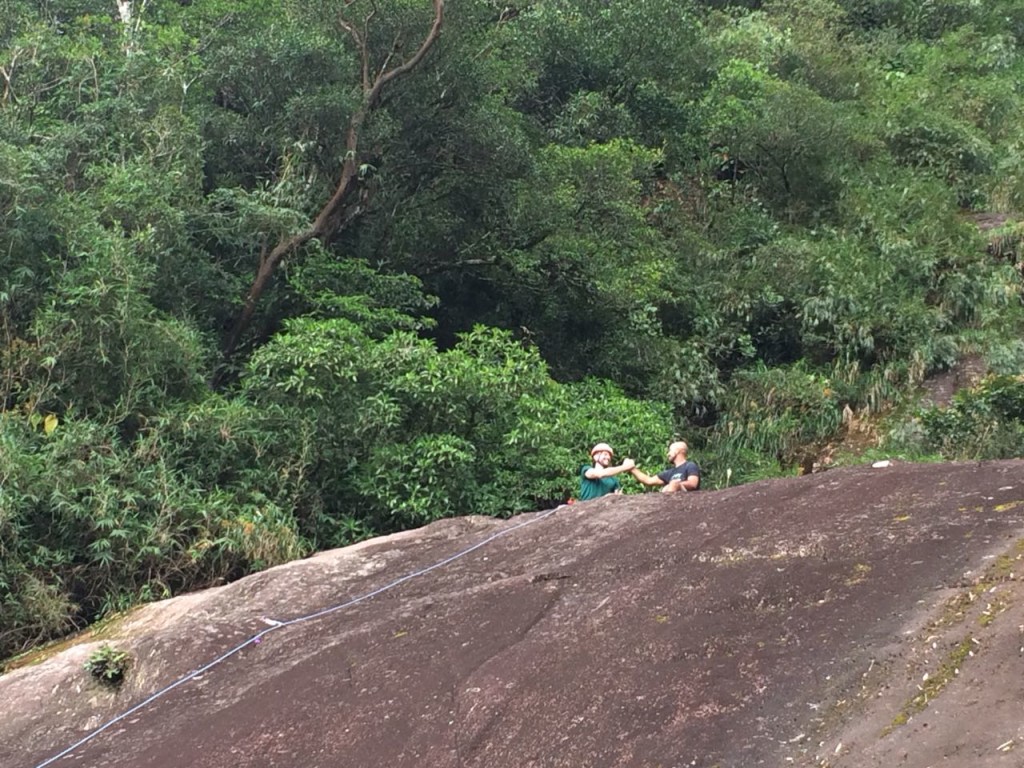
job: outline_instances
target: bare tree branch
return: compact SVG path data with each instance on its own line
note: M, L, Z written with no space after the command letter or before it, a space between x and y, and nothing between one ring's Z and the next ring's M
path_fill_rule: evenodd
M361 77L362 87L364 92L370 87L369 82L369 71L368 50L363 37L355 27L345 19L343 15L339 14L338 21L338 25L350 35L354 42L359 53L361 65ZM346 3L346 7L351 3Z
M383 87L393 80L408 73L419 64L439 37L443 21L444 0L433 0L434 12L434 21L429 33L414 56L403 64L380 75L377 79L366 102L371 109L375 105Z
M267 253L265 247L242 309L226 345L225 357L231 356L251 322L258 304L280 262L313 239L328 243L350 225L364 210L368 196L359 179L361 131L366 120L378 105L382 91L388 84L412 71L421 63L440 35L444 19L445 0L431 0L433 8L433 22L415 54L408 60L389 69L389 63L398 50L399 37L371 83L370 77L369 25L377 12L377 6L371 1L372 9L365 19L362 34L341 14L337 24L353 38L361 59L362 101L350 118L347 128L345 143L346 151L335 191L311 224L303 231L283 238ZM349 8L356 0L347 0L342 7Z
M381 66L377 75L377 80L381 77L387 69L393 57L401 49L401 38L400 34L396 34L391 50L388 54Z
M12 81L17 65L17 60L23 49L13 48L9 67L9 71L6 67L0 67L0 74L4 81L4 89L2 97L0 97L0 104L14 103L16 101L12 87Z

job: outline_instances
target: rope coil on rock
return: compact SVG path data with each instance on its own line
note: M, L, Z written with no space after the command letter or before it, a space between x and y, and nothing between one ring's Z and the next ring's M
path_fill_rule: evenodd
M69 747L38 764L35 768L44 768L70 754L116 724L127 718L173 690L207 672L250 645L259 643L263 637L277 630L316 619L360 603L398 586L408 581L443 567L487 545L495 540L522 528L545 519L555 513L559 508L553 508L527 520L493 534L473 545L431 565L401 577L375 590L337 605L299 617L284 621L266 619L271 625L203 666L171 683L124 712L95 729Z

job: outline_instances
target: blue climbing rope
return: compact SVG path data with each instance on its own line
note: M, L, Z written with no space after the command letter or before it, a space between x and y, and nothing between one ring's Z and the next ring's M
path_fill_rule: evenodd
M465 549L429 566L401 577L375 590L337 605L312 613L285 621L276 622L208 663L166 686L121 714L100 726L64 750L38 764L35 768L44 768L70 754L116 724L129 717L175 689L212 669L250 645L259 643L263 637L277 630L317 619L365 601L413 579L443 567L485 546L495 540L524 527L540 521L552 515L558 508L541 513L530 519L500 531Z

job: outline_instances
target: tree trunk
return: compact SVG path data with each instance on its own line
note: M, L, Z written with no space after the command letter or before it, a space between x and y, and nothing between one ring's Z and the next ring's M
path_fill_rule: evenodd
M225 359L229 359L235 352L245 331L249 328L260 300L281 261L314 238L326 243L341 232L362 212L359 175L360 159L360 135L366 119L378 106L383 89L391 82L416 68L422 61L439 36L443 22L445 0L431 0L434 12L433 24L414 55L405 62L389 68L392 58L399 49L401 41L396 39L393 49L374 76L365 31L376 11L371 11L364 20L363 35L342 15L338 23L353 39L360 54L362 66L362 102L350 119L346 135L346 152L337 186L332 196L307 229L299 233L283 238L269 251L261 255L256 273L238 318L225 346Z

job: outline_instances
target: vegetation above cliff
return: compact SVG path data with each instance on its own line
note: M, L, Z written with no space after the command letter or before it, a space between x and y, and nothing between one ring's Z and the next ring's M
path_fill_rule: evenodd
M771 3L662 0L374 0L133 0L5 0L0 61L0 657L128 605L228 579L298 556L450 515L515 513L566 499L589 444L601 439L653 469L673 435L689 439L710 488L789 471L842 436L846 414L887 414L888 449L913 456L1018 456L1023 445L1021 229L1011 216L990 217L1023 208L1024 1L801 0ZM950 367L970 353L997 376L946 409L914 414L911 395L927 375Z

